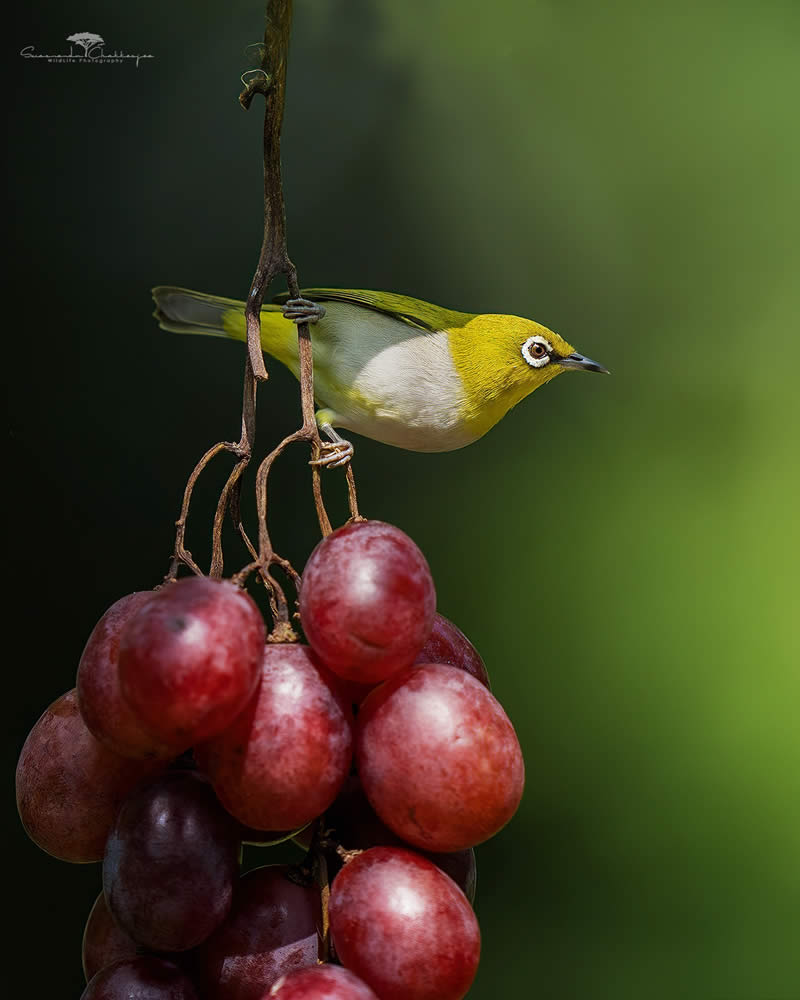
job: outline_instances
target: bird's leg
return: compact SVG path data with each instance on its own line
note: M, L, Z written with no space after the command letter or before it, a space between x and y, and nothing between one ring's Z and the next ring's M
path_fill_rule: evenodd
M308 464L332 468L344 466L351 461L354 453L354 447L352 443L341 437L329 423L324 422L319 425L319 428L325 436L329 438L329 442L322 443L321 447L322 457L312 461Z
M296 324L303 323L316 323L320 321L326 313L325 307L320 304L304 298L300 297L294 299L290 299L283 305L283 316L287 319Z

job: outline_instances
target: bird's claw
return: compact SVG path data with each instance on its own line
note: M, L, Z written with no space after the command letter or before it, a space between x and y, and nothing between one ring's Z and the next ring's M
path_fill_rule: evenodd
M320 321L326 313L325 307L320 304L301 297L294 299L290 299L283 305L283 316L287 319L297 324L302 323L316 323Z
M334 442L325 442L320 445L321 457L312 460L308 463L313 466L319 466L327 468L334 468L343 466L350 462L354 453L354 447L352 443L346 440L342 439Z

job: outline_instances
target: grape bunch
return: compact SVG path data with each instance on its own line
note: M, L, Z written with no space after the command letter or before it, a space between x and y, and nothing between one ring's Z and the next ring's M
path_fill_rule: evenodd
M423 553L402 530L376 520L346 524L320 542L303 570L298 616L306 642L270 642L261 613L249 594L232 582L194 576L121 598L101 618L89 637L78 667L76 686L49 705L24 742L17 769L17 805L26 832L45 852L72 863L102 862L102 889L89 915L83 936L84 1000L460 1000L477 974L481 936L473 908L476 873L474 847L498 832L516 812L524 786L524 766L514 728L491 690L483 661L459 629L436 612L434 583ZM306 853L296 865L268 863L241 874L242 843L268 846L291 838Z

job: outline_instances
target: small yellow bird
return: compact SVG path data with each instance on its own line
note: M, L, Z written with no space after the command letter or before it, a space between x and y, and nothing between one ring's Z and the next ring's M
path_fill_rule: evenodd
M332 466L346 464L354 448L335 431L336 426L400 448L424 452L452 451L476 441L527 395L567 369L607 373L605 368L580 354L555 333L530 320L513 316L456 312L400 294L372 291L317 288L302 291L304 298L287 301L286 295L263 307L261 315L262 349L299 376L299 361L295 322L315 322L312 333L315 397L320 408L315 417L321 432L329 439L321 464ZM154 287L155 315L162 329L246 340L244 302L170 286Z

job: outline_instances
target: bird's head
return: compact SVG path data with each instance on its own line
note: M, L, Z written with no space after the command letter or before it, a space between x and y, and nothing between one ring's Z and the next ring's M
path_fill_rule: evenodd
M484 427L475 428L484 433L517 403L539 387L563 372L573 370L607 373L607 369L581 354L556 333L533 321L515 316L486 314L472 317L465 325L451 335L451 350L467 396L467 405L474 419Z

